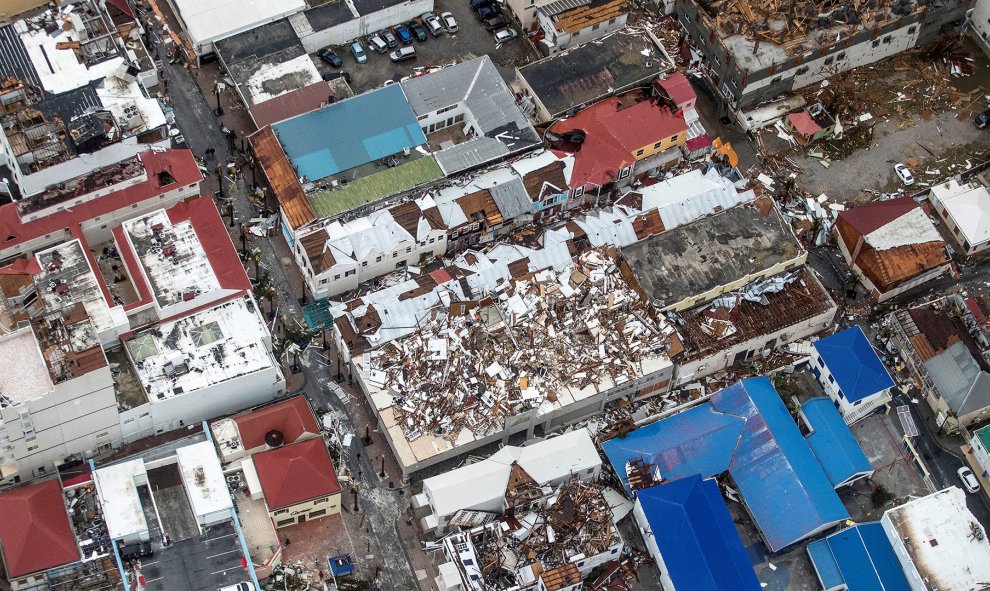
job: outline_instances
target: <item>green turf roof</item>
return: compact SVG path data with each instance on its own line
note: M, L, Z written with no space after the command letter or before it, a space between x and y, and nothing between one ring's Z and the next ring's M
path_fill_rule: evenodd
M443 177L443 173L433 156L416 159L383 171L351 181L345 186L339 188L311 193L308 197L318 218L324 218L348 211L359 207L415 188Z

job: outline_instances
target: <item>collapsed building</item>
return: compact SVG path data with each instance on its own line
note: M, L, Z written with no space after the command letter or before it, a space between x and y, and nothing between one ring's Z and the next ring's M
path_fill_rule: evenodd
M852 4L831 0L816 2L797 0L762 2L715 0L665 0L666 11L674 14L688 36L690 60L717 88L726 104L735 109L747 108L787 92L801 88L862 65L869 64L914 47L932 42L952 23L964 18L971 2L967 0L903 0Z

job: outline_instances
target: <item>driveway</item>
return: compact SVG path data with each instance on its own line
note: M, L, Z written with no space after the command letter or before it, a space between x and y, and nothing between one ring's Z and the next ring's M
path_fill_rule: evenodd
M351 86L356 95L382 85L386 80L395 80L412 75L414 68L458 63L478 56L489 55L498 68L504 79L509 80L514 76L514 68L539 58L531 43L520 35L512 41L497 48L492 34L484 29L483 23L477 19L466 0L438 0L435 5L434 15L450 10L458 24L459 32L453 35L446 33L438 37L428 36L427 42L413 42L417 53L416 59L398 63L391 62L387 54L377 54L369 49L366 42L361 41L369 60L363 64L357 64L348 47L335 48L344 63L342 69L352 76ZM336 71L314 54L313 59L321 73L325 74Z

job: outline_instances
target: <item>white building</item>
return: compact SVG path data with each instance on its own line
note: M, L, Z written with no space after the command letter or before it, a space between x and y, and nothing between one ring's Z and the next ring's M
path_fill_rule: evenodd
M198 59L214 52L213 42L218 41L294 14L307 8L304 0L220 0L208 2L197 0L168 0L169 5L188 36L193 54Z
M990 578L990 548L985 529L967 507L965 491L957 487L950 487L886 511L881 520L881 524L900 562L912 591L978 591L985 588Z
M628 0L558 0L551 2L542 3L536 9L534 15L544 35L538 46L545 55L552 55L576 46L593 41L624 27L628 17ZM525 27L527 22L521 21Z
M976 466L984 478L990 477L990 424L973 431L970 443Z
M232 519L233 503L223 471L214 446L209 440L176 449L176 458L184 489L201 534L206 527Z
M138 486L149 486L147 471L143 458L135 458L98 469L93 472L93 479L105 518L109 537L115 541L119 540L126 544L138 541L148 541L150 537L149 526L143 510L138 490Z
M971 26L970 30L973 36L978 42L985 52L990 53L990 0L976 0L971 13L969 21Z
M423 480L423 492L413 498L413 506L418 514L427 513L419 520L424 531L440 537L458 529L450 523L460 511L469 511L502 514L510 506L505 493L517 469L521 470L540 487L548 486L555 488L572 477L590 481L595 479L600 471L601 459L587 429L580 429L522 447L505 446L487 459Z
M859 325L854 326L813 342L814 352L810 358L810 366L823 389L837 407L847 424L851 424L890 402L894 382Z
M973 255L986 249L990 243L990 194L985 187L975 182L961 184L953 179L945 183L931 187L930 199L938 215L945 223L949 232L957 244L966 255Z

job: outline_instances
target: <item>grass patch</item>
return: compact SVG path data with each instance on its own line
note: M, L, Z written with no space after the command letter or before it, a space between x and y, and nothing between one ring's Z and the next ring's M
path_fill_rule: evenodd
M345 212L408 190L441 178L443 174L434 157L431 156L417 159L392 168L351 181L345 186L330 190L315 192L308 196L318 218L322 218Z

